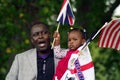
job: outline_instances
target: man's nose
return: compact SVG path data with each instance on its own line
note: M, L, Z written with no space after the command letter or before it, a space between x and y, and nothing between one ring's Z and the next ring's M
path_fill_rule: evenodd
M43 38L43 34L41 33L39 33L38 37L41 38Z

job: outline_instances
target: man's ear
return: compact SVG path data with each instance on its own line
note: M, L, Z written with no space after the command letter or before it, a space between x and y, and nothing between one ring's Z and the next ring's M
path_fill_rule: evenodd
M50 39L52 37L50 33L49 35Z
M33 40L34 39L30 38L31 43L33 44Z
M48 35L48 36L50 39L51 41L52 38L51 34Z

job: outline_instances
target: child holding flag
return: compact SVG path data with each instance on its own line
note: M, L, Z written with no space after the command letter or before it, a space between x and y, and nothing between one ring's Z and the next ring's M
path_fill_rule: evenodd
M61 61L60 60L56 69L56 72L54 76L53 80L95 80L94 67L90 53L88 47L85 47L83 50L79 51L77 49L82 47L86 40L84 31L77 28L73 28L75 29L70 30L68 34L68 49L61 49L60 46L60 36L59 32L55 32L54 35L55 40L54 47L54 51L55 57L60 58L62 58Z

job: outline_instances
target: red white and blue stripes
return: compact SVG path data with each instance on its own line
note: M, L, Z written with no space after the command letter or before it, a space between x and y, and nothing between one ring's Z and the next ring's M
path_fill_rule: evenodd
M75 21L75 20L72 9L71 8L71 4L70 6L69 0L64 0L62 7L58 16L57 21L63 24L63 26L65 22L66 23L70 25L71 26L73 26Z

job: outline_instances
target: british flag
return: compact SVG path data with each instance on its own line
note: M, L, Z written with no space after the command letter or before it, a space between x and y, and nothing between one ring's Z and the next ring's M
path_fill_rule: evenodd
M64 0L63 5L62 3L62 7L58 16L57 21L63 24L63 26L65 22L66 23L70 25L71 26L73 26L75 21L75 20L72 9L71 10L71 6L69 0Z

